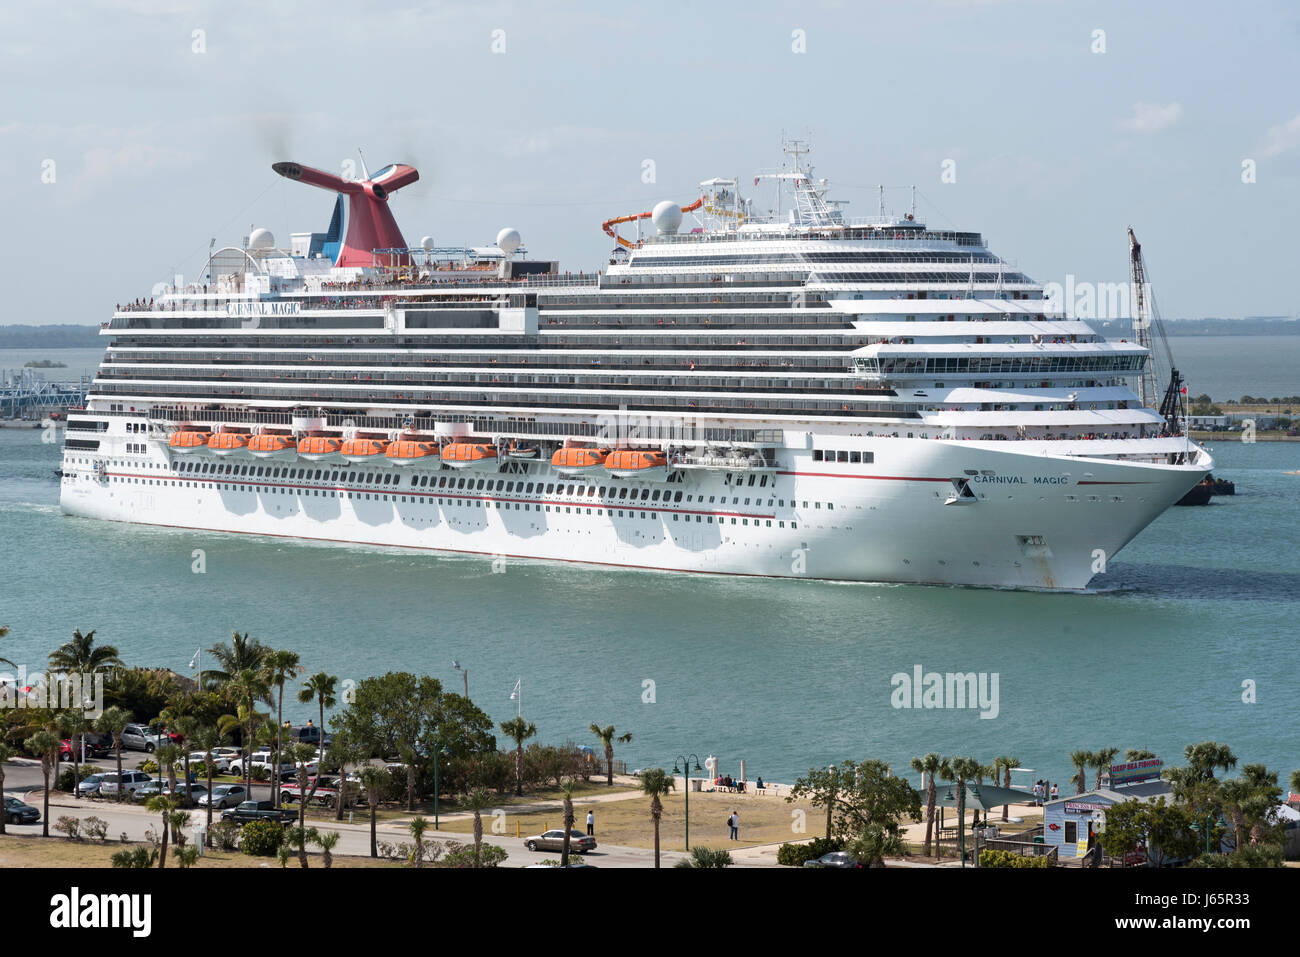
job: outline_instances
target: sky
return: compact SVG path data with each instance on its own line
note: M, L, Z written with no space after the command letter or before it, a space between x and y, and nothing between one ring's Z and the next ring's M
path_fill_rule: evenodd
M993 250L1040 282L1117 282L1127 279L1127 225L1138 232L1165 317L1296 315L1300 300L1294 281L1300 232L1300 4L923 0L907 3L441 3L137 0L88 0L74 4L0 4L0 109L0 261L7 292L0 323L100 323L118 303L144 295L177 273L197 279L211 239L236 246L252 225L268 227L285 246L290 232L326 229L333 197L274 175L269 164L283 159L338 172L363 149L370 170L399 161L418 167L421 181L394 195L391 205L408 242L490 244L503 225L518 228L531 255L587 272L603 266L610 248L600 221L670 199L686 204L710 176L751 177L780 166L782 135L810 138L813 164L851 216L872 216L883 183L889 209L904 213L917 186L918 218L935 227L980 230Z

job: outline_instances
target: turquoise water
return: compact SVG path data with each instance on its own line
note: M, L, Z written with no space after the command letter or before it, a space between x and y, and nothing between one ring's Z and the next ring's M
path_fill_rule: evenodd
M393 668L428 673L459 689L453 658L468 668L471 697L498 721L515 715L509 691L523 677L523 710L545 741L590 743L593 720L634 734L618 753L634 765L671 765L679 752L719 755L725 774L746 759L748 774L785 782L813 766L850 758L881 757L903 770L909 757L932 750L991 759L1007 753L1054 780L1067 778L1069 750L1107 746L1147 748L1174 760L1186 743L1211 738L1232 744L1242 761L1262 761L1285 775L1300 766L1296 730L1300 717L1294 632L1300 600L1300 474L1300 444L1218 444L1216 473L1237 483L1239 495L1202 508L1171 509L1121 554L1090 595L1055 595L907 586L851 585L670 575L519 563L496 575L489 560L149 528L64 517L57 508L58 445L42 444L40 431L0 431L0 622L13 628L0 654L34 667L78 626L118 646L126 661L185 671L195 648L228 639L233 628L302 653L304 666L355 680ZM974 710L894 710L890 676L918 664L927 670L999 673L999 715L987 721ZM1243 704L1241 683L1256 681L1258 704ZM206 552L206 574L191 572L195 548Z

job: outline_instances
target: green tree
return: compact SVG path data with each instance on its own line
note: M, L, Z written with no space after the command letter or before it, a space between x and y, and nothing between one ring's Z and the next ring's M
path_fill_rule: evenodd
M564 835L562 848L561 867L568 867L570 856L571 834L575 820L573 798L575 780L571 777L566 779L561 786L563 797L563 821Z
M320 762L323 770L328 756L325 744L325 726L324 713L327 708L332 709L338 704L336 695L338 678L321 671L306 679L297 695L298 701L304 705L315 701L318 706L320 745ZM342 815L343 787L338 788L337 812L339 820ZM343 769L340 765L340 776L343 777Z
M1020 758L1010 756L1002 756L995 759L994 766L1000 769L1002 777L1000 782L1001 786L1007 789L1011 789L1011 771L1020 766ZM1001 814L1002 822L1007 822L1009 805L1003 804Z
M1073 780L1076 786L1076 794L1083 794L1086 790L1086 775L1087 769L1093 762L1093 754L1089 751L1079 749L1070 753L1070 761L1075 770Z
M226 682L227 689L238 703L238 715L244 723L244 767L245 787L251 789L252 778L251 757L253 753L255 726L260 716L255 708L256 703L267 698L269 690L262 670L244 669L237 673Z
M662 797L667 795L670 790L675 790L675 778L667 774L663 768L653 768L642 772L640 780L643 793L651 798L650 811L654 829L654 868L660 868L660 828L663 811Z
M1105 747L1092 753L1091 765L1096 769L1094 788L1100 789L1102 785L1102 777L1104 772L1108 771L1119 753L1119 749L1115 747Z
M147 798L146 807L151 812L161 814L163 827L161 835L159 862L159 869L165 868L169 838L171 818L171 814L176 808L175 798L167 795L159 794Z
M338 843L341 836L339 832L317 832L313 829L315 843L322 848L322 864L324 869L330 869L333 862L333 852Z
M886 762L871 759L860 762L849 760L831 768L809 770L808 776L798 777L786 801L809 799L814 806L828 808L832 822L832 837L854 836L872 847L872 855L863 862L877 865L886 853L898 853L902 846L902 817L918 822L922 819L920 795L905 778L892 776Z
M474 859L474 868L482 867L482 849L483 833L482 812L490 806L490 795L484 788L475 788L466 796L465 805L467 809L473 812Z
M284 687L289 679L296 676L301 671L299 654L288 650L275 650L266 655L263 661L263 675L269 687L274 687L277 692L276 706L277 710L276 725L275 758L272 764L272 793L277 792L279 787L279 773L280 757L283 753L283 711Z
M206 775L206 790L209 796L212 792L212 780L215 768L215 761L213 750L224 743L228 738L216 727L201 727L194 734L192 738L193 744L198 750L202 751ZM210 835L213 822L213 803L209 798L206 808L206 828L205 833Z
M414 841L414 846L412 852L412 859L416 868L423 868L425 851L424 835L428 828L429 824L428 820L422 816L418 815L408 823L408 829Z
M58 735L46 728L32 735L24 741L25 749L40 758L44 782L43 811L42 821L44 837L49 837L49 797L51 772L56 768L60 741Z
M1157 756L1152 752L1144 749L1128 749L1125 753L1125 762L1130 763L1156 759Z
M51 672L65 674L94 674L104 672L122 666L117 648L110 645L95 646L95 630L83 634L79 629L74 631L72 639L62 645L49 655L48 665Z
M536 735L537 731L535 724L526 721L518 716L500 724L500 731L515 742L516 796L523 796L523 745L524 741Z
M116 796L117 801L122 801L125 795L125 789L120 786L122 779L122 734L127 724L131 722L131 714L121 707L114 706L105 709L96 721L96 730L111 734L115 754L117 778L119 784Z
M966 822L965 824L965 812L966 784L973 779L980 769L980 763L972 757L955 757L945 760L939 775L945 780L955 782L955 790L958 802L957 811L960 851L964 858Z
M200 677L205 687L210 682L220 687L234 680L237 675L244 671L261 671L265 658L273 650L256 639L250 639L247 632L242 635L234 631L230 644L218 643L206 651L217 662L218 667L201 673ZM269 698L263 699L269 704Z
M606 766L607 786L613 786L613 773L614 743L631 743L632 736L629 732L621 736L616 736L615 726L611 725L603 727L593 722L590 726L590 730L600 741L604 749Z
M387 776L383 768L367 764L360 769L359 776L361 784L365 790L370 812L370 834L371 858L378 858L377 841L377 809L381 791L387 780Z
M923 776L926 790L926 832L923 851L926 857L931 856L933 830L936 818L937 792L936 778L943 764L943 758L933 751L921 757L914 757L910 762L912 769Z

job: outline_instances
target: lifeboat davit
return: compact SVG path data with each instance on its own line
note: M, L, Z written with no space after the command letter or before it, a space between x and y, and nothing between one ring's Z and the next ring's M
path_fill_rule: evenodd
M297 448L297 454L308 461L327 463L340 463L344 461L340 451L342 444L342 440L336 437L320 436L307 436L298 441Z
M667 475L667 457L662 451L648 450L617 449L609 453L604 462L604 468L608 473L621 478L661 478Z
M211 432L195 430L180 430L171 435L168 443L169 449L173 452L183 454L190 454L208 451L208 442L211 437Z
M438 444L433 441L411 440L398 440L388 444L385 455L389 463L401 467L438 468L442 463Z
M249 457L248 446L250 437L247 433L227 432L218 432L210 437L207 444L210 451L218 456L226 458L244 458Z
M556 450L551 459L553 468L565 475L578 476L600 472L603 468L609 453L605 450L586 447L563 447Z
M252 437L248 442L247 448L250 455L256 458L265 459L291 459L297 457L297 444L291 435L264 433Z
M354 438L343 441L340 451L343 457L352 463L357 464L378 463L382 465L385 461L385 453L389 445L388 440L371 438Z
M441 455L442 461L452 468L485 471L496 471L498 466L498 453L496 447L488 443L465 442L454 442L443 447Z

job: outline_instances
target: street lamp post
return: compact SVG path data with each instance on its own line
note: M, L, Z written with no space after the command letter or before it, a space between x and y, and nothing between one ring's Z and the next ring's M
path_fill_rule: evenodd
M462 672L464 680L464 693L466 698L469 699L468 688L468 668L463 668L458 660L453 660L453 668L458 671Z
M678 773L684 773L685 811L685 850L689 852L689 803L691 762L694 761L694 771L702 771L698 756L693 753L687 756L679 755L675 758L673 773L675 777ZM678 765L679 761L685 770L679 772Z

